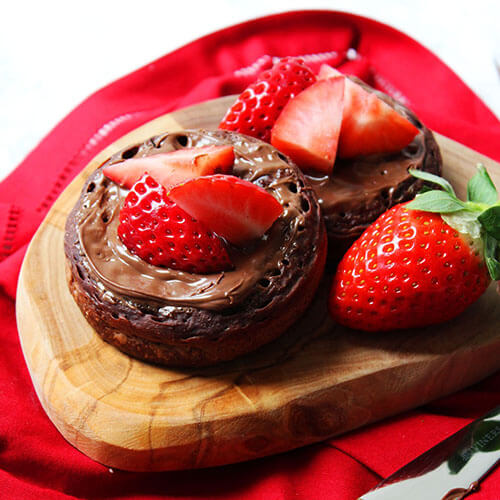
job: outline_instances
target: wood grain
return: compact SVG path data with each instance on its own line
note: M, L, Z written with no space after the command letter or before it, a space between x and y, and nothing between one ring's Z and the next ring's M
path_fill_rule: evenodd
M247 357L211 368L196 370L174 370L152 366L130 358L103 342L87 324L67 289L63 248L64 224L87 176L116 150L168 130L216 126L233 98L229 97L208 102L161 117L133 131L99 154L67 188L52 208L33 239L23 264L18 287L17 314L21 344L36 392L49 417L69 443L97 461L112 467L130 470L165 470L204 467L246 460L306 445L420 405L474 383L500 368L500 315L499 300L493 287L474 305L456 320L440 326L394 334L365 334L341 328L328 318L325 305L329 280L326 276L314 303L306 315L283 337ZM482 161L489 169L496 183L500 187L500 164L439 135L447 176L462 193L477 161Z

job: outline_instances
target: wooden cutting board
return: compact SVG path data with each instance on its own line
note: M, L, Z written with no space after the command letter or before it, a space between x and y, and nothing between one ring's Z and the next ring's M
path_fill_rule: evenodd
M65 220L87 176L115 151L165 131L199 127L215 127L234 98L229 97L207 102L163 116L133 131L99 154L69 186L55 203L33 239L22 266L17 297L17 317L21 343L34 386L43 407L54 424L69 442L88 456L108 466L130 470L162 470L196 468L236 462L285 451L327 438L415 407L474 383L500 369L500 300L493 287L474 305L457 319L440 326L397 333L369 334L348 330L334 324L328 317L325 306L329 280L326 276L315 301L301 321L279 340L244 358L208 369L186 370L159 368L133 359L103 342L86 322L66 287L63 242ZM444 158L444 172L461 193L478 160L484 163L500 188L500 164L443 137L437 136Z

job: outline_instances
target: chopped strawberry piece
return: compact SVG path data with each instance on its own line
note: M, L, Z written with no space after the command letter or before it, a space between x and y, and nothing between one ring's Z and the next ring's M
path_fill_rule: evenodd
M127 195L119 216L118 235L128 249L149 264L202 274L212 273L230 269L232 264L222 240L214 234L202 223L193 218L168 198L165 189L148 174L144 174L140 180L135 183Z
M234 131L255 137L265 141L270 142L271 129L284 106L291 99L314 82L316 78L313 73L300 58L288 57L280 60L272 68L261 73L255 82L250 85L238 98L228 111L220 124L218 128Z
M318 81L302 92L288 103L282 112L273 128L271 140L272 145L289 156L304 170L314 170L329 174L332 170L336 155L342 118L344 85L344 78L338 77Z
M109 165L103 168L103 174L118 184L129 189L147 172L153 177L167 190L175 185L196 177L220 173L225 174L231 174L234 163L234 154L233 147L228 145L210 145L202 147L185 148L166 153L145 157L128 159L122 162Z
M169 197L187 212L200 221L217 234L235 245L242 245L262 236L282 213L283 209L280 203L264 189L252 183L233 176L221 175L216 175L205 177L200 177L174 187L169 193Z
M344 106L338 151L339 157L346 158L370 154L396 152L407 146L420 131L407 119L378 97L375 93L369 92L349 78L345 78ZM317 79L321 80L341 75L339 71L324 64L320 69Z
M318 80L322 80L334 77L341 76L345 76L345 75L335 68L326 64L322 64L318 73L317 78Z

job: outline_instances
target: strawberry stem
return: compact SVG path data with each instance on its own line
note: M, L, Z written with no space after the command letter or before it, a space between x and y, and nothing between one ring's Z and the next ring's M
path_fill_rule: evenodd
M477 203L469 201L465 203L465 206L472 211L482 212L489 208L491 206L483 203Z

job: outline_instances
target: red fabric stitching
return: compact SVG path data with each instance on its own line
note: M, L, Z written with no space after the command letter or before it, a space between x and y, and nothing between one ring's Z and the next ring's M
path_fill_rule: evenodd
M7 222L5 231L2 240L0 247L0 261L4 260L7 257L11 254L18 226L19 219L21 212L21 208L11 204L7 218Z
M75 167L84 156L91 153L113 130L125 122L134 118L141 114L145 113L150 110L142 110L131 113L126 113L112 119L100 127L79 149L72 158L63 168L57 176L51 189L36 209L37 212L46 211L57 198L67 183L68 178L73 172Z

